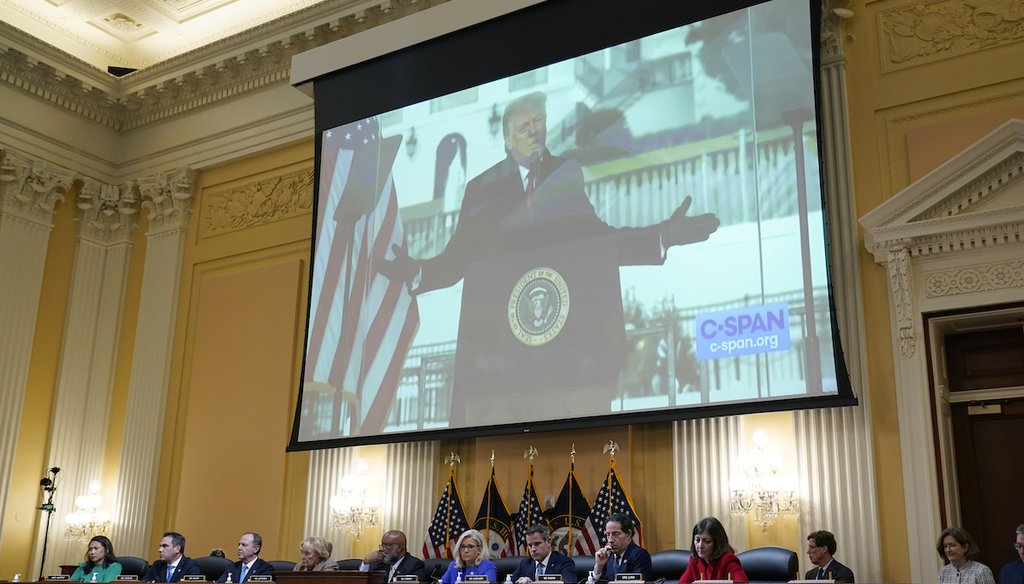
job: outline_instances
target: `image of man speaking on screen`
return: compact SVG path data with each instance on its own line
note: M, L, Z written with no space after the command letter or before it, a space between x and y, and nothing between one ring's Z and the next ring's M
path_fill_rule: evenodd
M527 419L558 419L609 412L627 352L619 274L619 266L663 264L669 247L707 240L720 224L715 214L687 215L691 200L688 196L666 221L644 228L614 228L600 219L585 192L581 165L551 154L547 148L546 94L536 91L508 103L502 122L507 157L468 182L455 230L442 253L430 259L413 259L395 245L395 260L379 261L379 271L389 279L405 281L414 295L464 282L454 370L450 426L497 424Z

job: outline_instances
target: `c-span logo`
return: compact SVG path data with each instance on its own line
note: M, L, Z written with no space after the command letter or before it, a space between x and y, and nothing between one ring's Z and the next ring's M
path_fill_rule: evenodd
M508 304L508 321L514 335L523 343L530 346L540 346L554 339L564 327L570 307L570 300L567 285L563 277L556 271L550 268L543 267L530 270L519 279L514 286Z

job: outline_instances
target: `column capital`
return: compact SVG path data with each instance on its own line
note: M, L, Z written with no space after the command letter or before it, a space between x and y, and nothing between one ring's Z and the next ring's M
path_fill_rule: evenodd
M152 235L174 230L186 228L191 212L191 204L195 189L194 170L184 167L172 172L161 173L134 181L142 198L142 207L147 209L150 224L148 234Z
M849 7L852 0L822 0L820 49L821 61L823 65L827 65L843 61L845 57L843 51L846 40L846 35L844 31L844 22L856 15Z
M72 171L53 165L43 160L34 158L9 150L1 150L0 155L0 214L9 214L48 227L52 226L52 216L57 203L64 201L64 196L74 182L75 176Z
M77 206L79 210L80 236L98 243L121 243L129 241L136 227L139 207L136 192L130 183L120 186L103 183L86 177L77 195Z

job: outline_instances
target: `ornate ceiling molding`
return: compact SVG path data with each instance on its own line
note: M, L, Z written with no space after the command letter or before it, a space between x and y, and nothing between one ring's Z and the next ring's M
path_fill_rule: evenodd
M386 0L369 4L343 0L332 0L179 56L150 68L119 78L97 76L80 60L6 25L0 26L0 82L35 97L119 132L125 132L170 119L244 95L288 82L292 56L308 49L341 39L443 3L449 0ZM260 39L278 38L254 49Z

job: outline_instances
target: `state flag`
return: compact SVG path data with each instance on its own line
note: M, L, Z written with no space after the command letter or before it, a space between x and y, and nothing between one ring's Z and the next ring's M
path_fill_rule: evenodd
M473 528L479 531L483 534L489 548L491 558L512 556L512 516L501 494L496 481L494 468L492 466L491 475L485 490Z
M557 550L568 556L577 555L591 555L597 550L579 546L586 521L591 512L591 507L580 487L574 471L574 465L571 465L569 473L556 502L550 521L553 544Z

